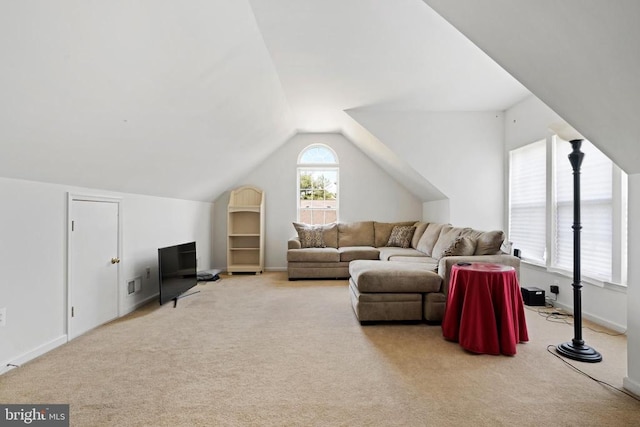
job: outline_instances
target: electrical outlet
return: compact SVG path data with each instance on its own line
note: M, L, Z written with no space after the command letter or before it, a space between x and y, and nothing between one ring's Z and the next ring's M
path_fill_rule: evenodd
M559 295L559 286L557 285L550 285L550 292L557 295L558 293Z
M6 324L7 308L5 307L1 308L0 309L0 327L2 327L6 326Z
M151 269L150 267L146 267L146 278L149 279L151 278Z

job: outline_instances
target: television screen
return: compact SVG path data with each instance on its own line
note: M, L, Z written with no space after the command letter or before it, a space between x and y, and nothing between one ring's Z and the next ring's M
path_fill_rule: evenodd
M190 242L182 244L158 249L159 281L159 297L160 305L172 300L176 301L185 292L197 284L196 242Z

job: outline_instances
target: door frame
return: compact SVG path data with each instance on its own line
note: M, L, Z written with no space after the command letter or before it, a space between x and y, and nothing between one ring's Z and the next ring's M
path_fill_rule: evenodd
M71 306L73 299L73 287L72 242L72 227L73 205L74 201L113 203L117 205L118 218L117 221L117 252L116 257L121 259L122 249L122 198L116 197L67 192L67 228L66 285L67 289L66 312L66 333L67 341L70 341L71 331ZM120 262L116 266L117 318L122 316L121 288L120 284L121 273Z

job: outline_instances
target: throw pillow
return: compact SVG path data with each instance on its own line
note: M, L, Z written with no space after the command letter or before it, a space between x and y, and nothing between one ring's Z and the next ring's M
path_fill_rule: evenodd
M312 228L302 229L298 231L299 239L301 243L301 248L324 248L325 246L323 236L322 228L314 227Z
M388 241L386 245L388 247L394 247L409 248L411 244L412 238L416 228L415 226L395 226L392 230Z
M294 222L293 221L293 225L299 237L299 230L303 229L316 228L321 228L323 236L324 247L338 248L338 227L337 223L332 223L321 225L317 225L313 226L309 224Z
M468 237L457 237L451 244L451 245L442 252L442 257L449 256L470 256L474 254L476 247L476 240Z

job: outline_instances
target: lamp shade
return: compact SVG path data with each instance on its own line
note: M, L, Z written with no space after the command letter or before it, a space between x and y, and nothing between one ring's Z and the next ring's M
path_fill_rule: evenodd
M555 122L549 125L549 129L553 131L556 134L562 139L566 141L579 140L585 139L581 134L570 125L565 122Z

